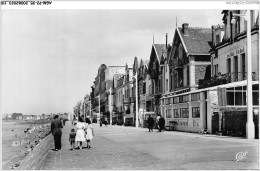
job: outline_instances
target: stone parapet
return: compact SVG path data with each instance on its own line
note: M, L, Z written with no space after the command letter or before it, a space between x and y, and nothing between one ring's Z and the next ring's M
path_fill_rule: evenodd
M41 141L38 145L33 148L33 152L32 150L21 162L19 167L16 168L19 170L39 170L41 167L44 161L45 160L51 145L52 138L53 138L52 134L50 134L43 139Z

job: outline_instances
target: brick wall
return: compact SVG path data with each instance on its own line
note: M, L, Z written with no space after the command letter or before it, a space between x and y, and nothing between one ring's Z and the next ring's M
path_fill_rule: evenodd
M199 85L199 79L204 79L205 77L206 69L207 65L197 65L199 66L195 66L195 84L198 85Z

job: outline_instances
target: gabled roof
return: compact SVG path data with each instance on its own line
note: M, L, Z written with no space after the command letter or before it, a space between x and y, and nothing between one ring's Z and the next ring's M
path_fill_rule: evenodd
M178 34L180 34L182 41L183 39L183 44L186 48L187 49L187 53L191 54L209 54L209 50L211 49L212 41L212 36L211 29L207 28L197 28L189 27L188 30L188 35L184 35L180 26L178 29Z
M166 45L164 44L153 44L157 57L158 62L160 63L162 55L166 55L167 54Z

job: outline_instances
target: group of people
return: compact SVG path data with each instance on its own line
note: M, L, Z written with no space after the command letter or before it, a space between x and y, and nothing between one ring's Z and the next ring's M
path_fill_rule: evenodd
M94 136L94 131L93 127L89 118L86 118L85 122L83 121L83 117L79 117L77 122L76 123L74 119L73 122L73 126L75 126L75 128L71 129L71 133L69 134L69 138L71 149L72 150L76 149L75 148L75 144L77 143L78 147L78 149L82 149L82 144L85 140L87 143L87 148L91 148L90 143ZM58 115L56 115L55 114L54 119L51 123L51 131L54 137L55 149L55 151L57 151L61 149L61 142L62 130L63 126L62 122L58 117ZM75 130L76 128L76 132Z
M160 132L165 130L165 119L161 116L158 115L156 119L156 123L158 127L158 131ZM153 132L154 122L154 120L151 116L150 114L147 120L147 121L149 132Z

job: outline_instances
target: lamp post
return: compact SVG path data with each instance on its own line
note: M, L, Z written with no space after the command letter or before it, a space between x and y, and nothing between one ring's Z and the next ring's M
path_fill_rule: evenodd
M112 98L111 94L112 88L110 87L109 91L110 93L109 100L109 104L110 118L110 125L112 125L112 117L113 119L112 114Z
M233 16L231 22L233 24L235 23L235 19L234 16L236 16L244 18L246 20L247 28L247 115L246 134L246 138L249 139L254 139L255 137L255 128L253 120L253 115L252 92L252 66L251 56L252 58L251 49L251 23L250 14L250 10L248 10L243 14L233 14Z
M135 124L137 129L138 127L138 86L137 73L136 73L134 77L135 78L136 86L135 92L136 100L136 117Z
M101 119L100 106L100 93L98 97L99 97L99 111L100 121Z
M89 99L89 104L90 112L89 117L93 120L91 113L91 96Z

